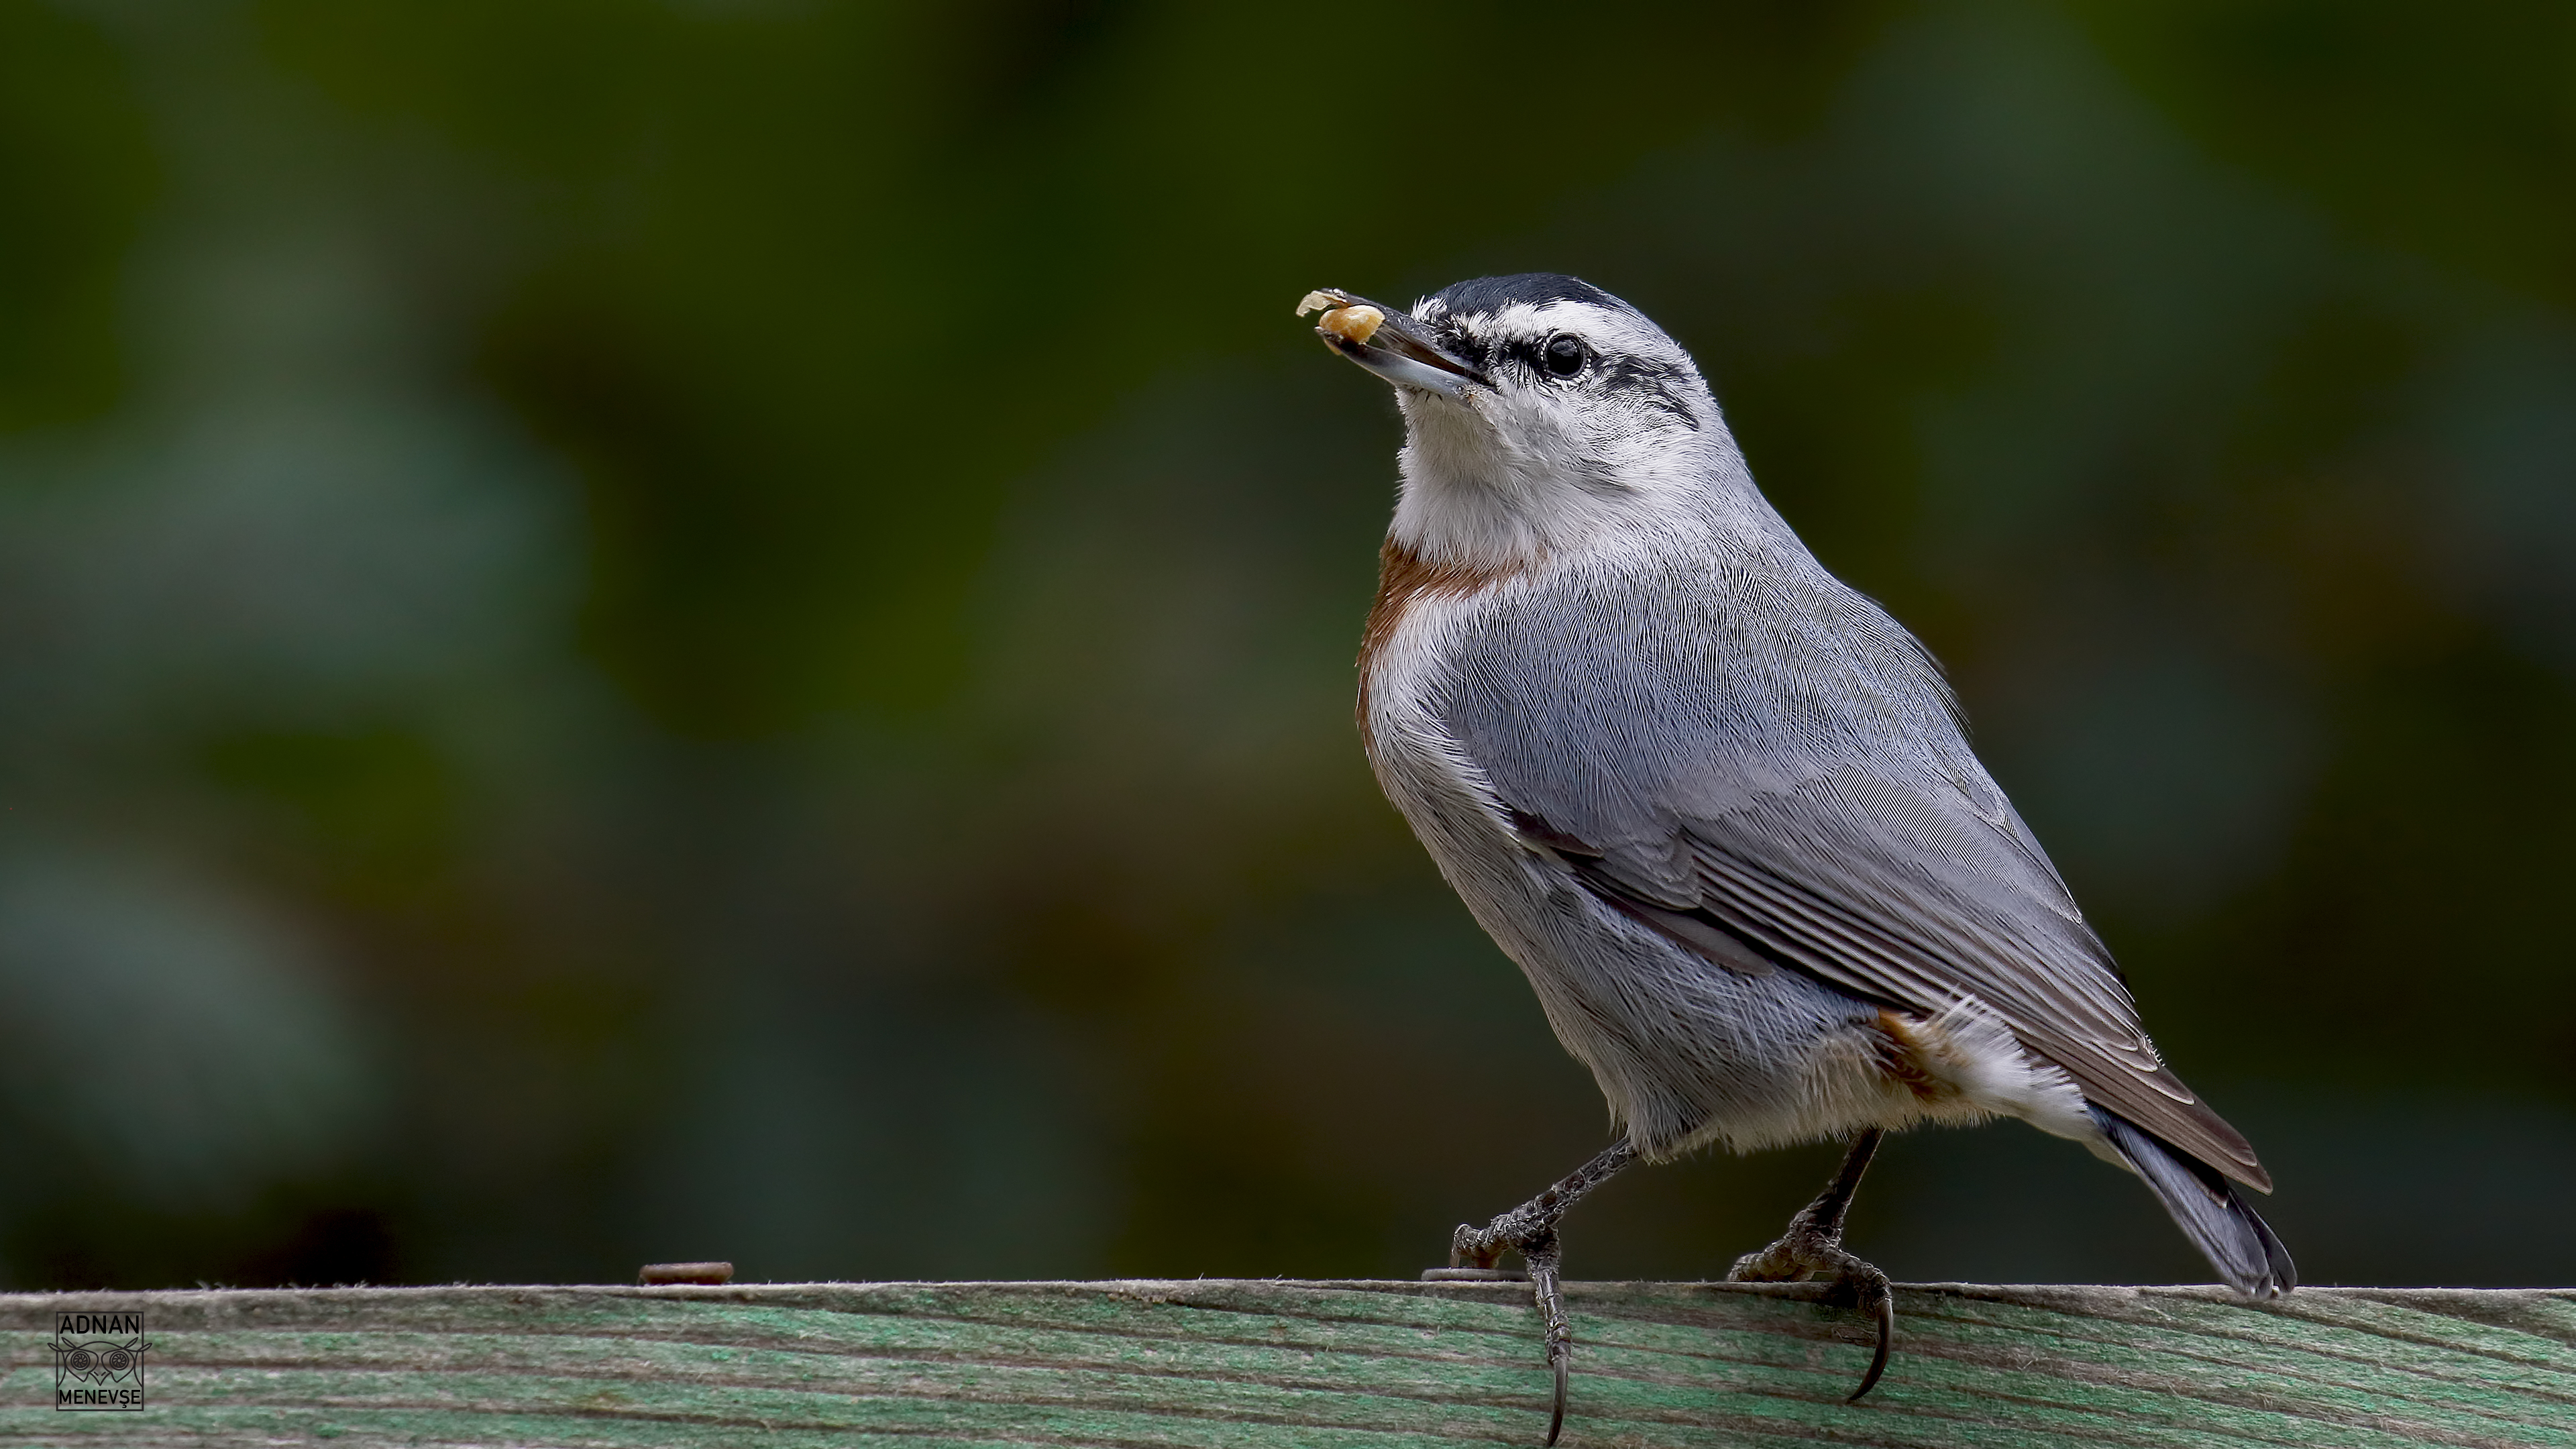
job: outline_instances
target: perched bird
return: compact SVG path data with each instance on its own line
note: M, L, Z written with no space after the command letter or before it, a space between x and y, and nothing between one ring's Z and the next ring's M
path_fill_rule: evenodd
M1879 1380L1893 1336L1888 1278L1840 1246L1846 1208L1885 1130L2015 1116L2136 1173L2229 1285L2265 1297L2294 1286L2291 1257L2238 1190L2271 1188L2247 1141L2173 1075L2147 1037L2124 978L2035 838L1971 750L1941 666L1887 612L1825 571L1763 497L1692 357L1634 308L1580 279L1534 274L1460 282L1404 311L1329 288L1304 299L1329 347L1392 384L1406 425L1397 501L1360 657L1359 727L1378 780L1474 915L1529 979L1561 1044L1594 1072L1622 1139L1529 1203L1455 1234L1448 1276L1490 1275L1506 1251L1525 1259L1556 1380L1550 1444L1562 1428L1571 1339L1559 1292L1559 1218L1585 1193L1634 1160L1665 1161L1709 1143L1744 1151L1833 1137L1853 1142L1842 1170L1778 1241L1734 1265L1741 1282L1821 1278L1877 1320L1877 1348L1854 1401Z

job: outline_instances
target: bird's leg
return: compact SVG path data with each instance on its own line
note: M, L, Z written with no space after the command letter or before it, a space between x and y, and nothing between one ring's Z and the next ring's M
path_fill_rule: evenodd
M1454 1231L1449 1268L1425 1271L1424 1280L1502 1277L1494 1265L1505 1252L1521 1253L1543 1323L1547 1360L1555 1375L1548 1445L1554 1446L1561 1431L1566 1405L1572 1337L1561 1294L1561 1246L1557 1233L1558 1222L1574 1204L1636 1158L1636 1149L1623 1139L1529 1201L1496 1217L1481 1229L1464 1223Z
M1838 1172L1816 1199L1794 1216L1785 1234L1767 1248L1739 1259L1728 1276L1731 1282L1781 1282L1823 1277L1834 1282L1833 1298L1875 1314L1878 1334L1874 1357L1861 1382L1846 1402L1856 1402L1878 1383L1890 1356L1894 1324L1893 1296L1889 1280L1881 1270L1843 1249L1840 1243L1852 1197L1884 1134L1875 1127L1857 1137Z

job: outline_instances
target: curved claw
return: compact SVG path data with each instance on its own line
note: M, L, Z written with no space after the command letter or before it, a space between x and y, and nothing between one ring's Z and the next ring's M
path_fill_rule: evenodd
M1483 1228L1461 1223L1453 1233L1449 1268L1425 1271L1425 1281L1505 1277L1494 1267L1505 1251L1520 1253L1543 1326L1543 1338L1554 1381L1550 1424L1546 1442L1553 1449L1561 1434L1567 1409L1572 1333L1561 1292L1562 1249L1555 1230L1568 1208L1637 1157L1637 1148L1622 1139L1529 1202L1496 1217Z
M1893 1293L1881 1286L1875 1298L1878 1333L1874 1356L1858 1387L1847 1397L1846 1403L1856 1403L1878 1383L1890 1360L1894 1327Z
M1483 1271L1500 1278L1517 1279L1525 1274L1499 1269L1498 1265L1505 1252L1519 1250L1525 1245L1506 1215L1483 1228L1461 1223L1453 1231L1449 1268L1453 1272Z

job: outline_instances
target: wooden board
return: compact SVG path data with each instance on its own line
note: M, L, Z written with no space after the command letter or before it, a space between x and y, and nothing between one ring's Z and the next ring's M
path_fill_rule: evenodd
M0 1296L0 1441L8 1444L782 1446L1073 1443L1136 1446L1536 1446L1544 1434L1548 1379L1523 1285L1199 1280L1109 1282L281 1290ZM1567 1446L1850 1444L2001 1449L2057 1445L2576 1446L2576 1290L2301 1290L2273 1304L2244 1303L2215 1288L1901 1286L1898 1352L1884 1384L1858 1407L1841 1403L1866 1360L1866 1329L1803 1286L1591 1282L1567 1286L1579 1338ZM57 1310L139 1307L146 1317L146 1408L139 1412L56 1412L52 1338Z

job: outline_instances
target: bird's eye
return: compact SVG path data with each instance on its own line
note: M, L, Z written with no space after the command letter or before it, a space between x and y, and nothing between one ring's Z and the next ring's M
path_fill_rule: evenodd
M1550 339L1543 350L1544 367L1552 375L1559 378L1571 378L1583 370L1587 357L1587 350L1582 342L1572 335L1558 334Z

